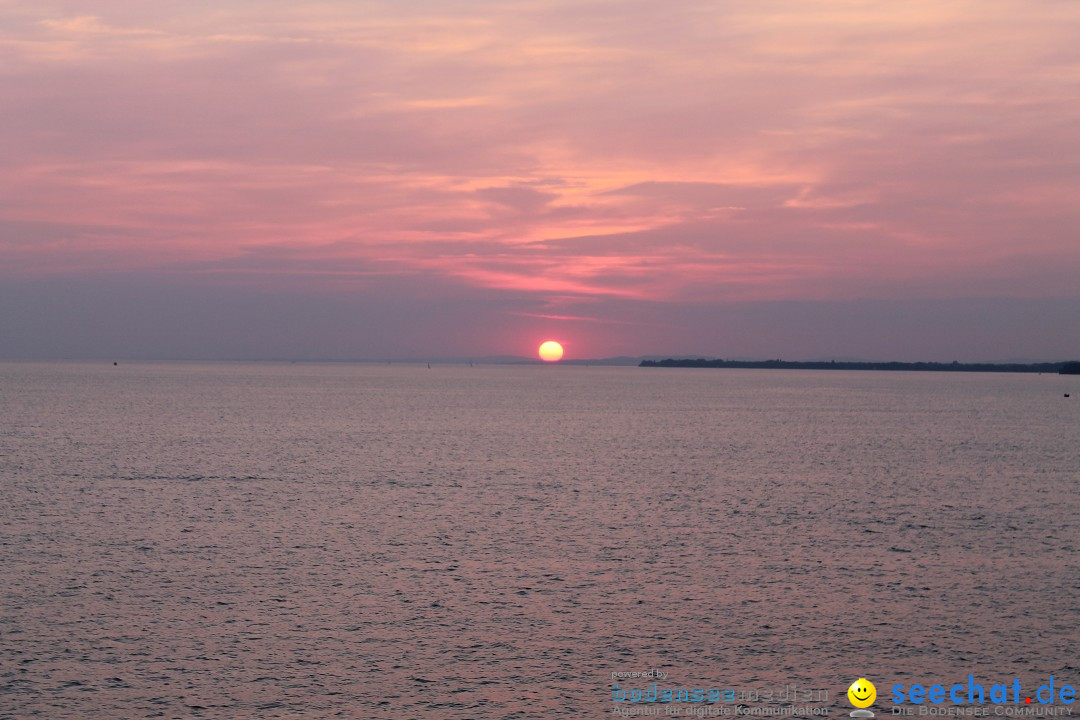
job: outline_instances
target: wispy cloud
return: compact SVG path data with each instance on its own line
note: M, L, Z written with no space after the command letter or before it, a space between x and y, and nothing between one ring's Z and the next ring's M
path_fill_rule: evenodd
M0 3L0 275L28 277L114 270L293 279L314 286L331 278L394 277L422 278L543 303L605 301L680 303L997 295L1028 297L1076 294L1069 278L1079 271L1080 111L1075 101L1080 62L1074 36L1080 5L1066 2L923 0L894 4L829 0L720 3L692 0L668 8L649 1L553 0L389 3L257 3L252 0L171 6L103 0L89 14L83 2ZM553 312L545 321L588 322L591 315Z

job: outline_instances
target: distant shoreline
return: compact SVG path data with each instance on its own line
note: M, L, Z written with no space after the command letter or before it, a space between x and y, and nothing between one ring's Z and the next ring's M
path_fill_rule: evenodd
M1080 375L1080 362L1024 363L896 362L814 361L785 361L780 359L759 361L728 360L699 358L695 359L679 359L669 358L662 360L643 360L638 366L643 367L692 368L773 369L816 370L867 370L892 371L975 372L1034 373L1053 373L1069 375Z

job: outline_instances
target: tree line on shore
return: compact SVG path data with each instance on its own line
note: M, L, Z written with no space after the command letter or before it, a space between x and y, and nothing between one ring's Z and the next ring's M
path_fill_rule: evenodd
M895 362L831 361L787 361L776 359L756 361L691 358L678 359L670 358L662 360L642 360L640 367L713 368L777 369L822 370L881 370L904 371L971 372L1054 373L1069 375L1080 375L1080 361L1037 363L963 363L956 361L950 363L932 362Z

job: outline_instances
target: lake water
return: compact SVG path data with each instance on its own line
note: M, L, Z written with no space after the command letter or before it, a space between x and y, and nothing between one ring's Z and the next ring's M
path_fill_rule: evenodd
M611 673L662 669L668 685L827 689L833 718L851 711L842 692L859 676L876 679L880 699L894 682L1011 681L1080 683L1080 378L1032 375L657 369L550 366L410 366L275 364L0 364L0 718L590 718L612 713Z

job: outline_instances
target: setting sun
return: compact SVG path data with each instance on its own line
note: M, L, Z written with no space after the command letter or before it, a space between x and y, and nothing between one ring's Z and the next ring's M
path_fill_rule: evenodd
M561 359L564 353L561 343L551 340L542 343L539 347L538 354L541 359L547 362L555 362Z

